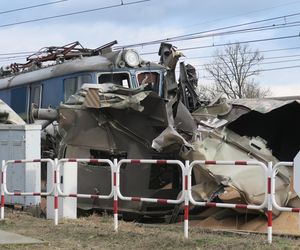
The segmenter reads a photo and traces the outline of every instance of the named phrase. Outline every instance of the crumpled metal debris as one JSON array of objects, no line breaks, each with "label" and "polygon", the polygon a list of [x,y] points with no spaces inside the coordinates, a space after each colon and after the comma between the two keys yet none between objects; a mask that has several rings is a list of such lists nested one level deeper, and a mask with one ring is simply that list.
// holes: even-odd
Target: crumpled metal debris
[{"label": "crumpled metal debris", "polygon": [[[300,110],[300,104],[294,100],[284,101],[267,99],[251,100],[240,99],[238,100],[229,100],[217,103],[211,106],[203,107],[193,113],[193,115],[198,122],[202,140],[195,142],[198,146],[197,150],[201,152],[201,156],[203,160],[258,160],[266,163],[270,161],[274,164],[279,161],[293,161],[293,158],[299,150],[299,134],[296,129],[300,124],[300,120],[296,117]],[[218,186],[230,187],[238,191],[243,202],[249,204],[260,204],[263,202],[265,183],[262,170],[258,167],[254,167],[240,168],[236,166],[218,166],[213,165],[202,167],[215,179],[211,183],[215,184],[215,190],[218,190]],[[292,189],[291,184],[292,172],[291,168],[282,168],[276,178],[276,201],[282,206],[287,205],[292,198],[295,198],[295,194]],[[202,194],[204,187],[198,184],[194,191]],[[198,178],[201,180],[207,177],[200,174]],[[206,192],[211,193],[211,187]],[[278,215],[278,210],[273,212]]]},{"label": "crumpled metal debris", "polygon": [[0,123],[9,124],[15,124],[22,125],[26,124],[23,119],[10,108],[6,103],[1,100],[0,101]]},{"label": "crumpled metal debris", "polygon": [[[61,144],[101,150],[118,153],[127,152],[126,158],[152,158],[153,152],[162,153],[173,153],[183,160],[258,160],[266,163],[272,160],[275,164],[279,159],[275,157],[268,145],[268,141],[264,139],[264,134],[239,134],[234,129],[234,124],[249,118],[246,122],[253,130],[258,120],[251,120],[251,113],[256,112],[268,118],[270,113],[280,109],[295,105],[290,101],[275,101],[271,100],[257,101],[250,100],[247,105],[245,100],[233,100],[223,103],[216,103],[210,106],[202,107],[191,114],[181,102],[175,98],[168,101],[164,100],[152,91],[144,91],[143,87],[134,90],[111,84],[102,84],[100,85],[84,85],[81,91],[60,107],[59,111],[60,115],[59,122],[60,134],[64,136]],[[212,201],[217,198],[227,203],[229,189],[240,202],[247,204],[261,204],[264,199],[265,184],[263,170],[258,166],[252,166],[244,168],[233,166],[223,166],[210,165],[206,166],[196,166],[193,172],[195,184],[192,188],[193,195],[199,200]],[[288,203],[290,198],[294,197],[291,192],[290,181],[291,173],[288,169],[284,169],[277,175],[276,186],[277,201],[281,206]]]},{"label": "crumpled metal debris", "polygon": [[[200,101],[195,90],[197,79],[196,73],[192,66],[181,64],[181,75],[178,85],[175,78],[175,68],[178,60],[182,55],[171,44],[162,44],[159,52],[161,64],[167,68],[164,85],[167,100],[160,97],[154,92],[148,90],[144,84],[135,89],[126,88],[112,83],[98,84],[85,84],[80,91],[59,107],[58,129],[61,139],[58,149],[58,157],[79,157],[88,158],[93,157],[120,158],[157,159],[169,157],[184,160],[257,160],[265,163],[283,161],[291,161],[300,148],[299,117],[300,105],[297,100],[291,100],[253,99],[225,100],[220,97],[207,104]],[[196,200],[229,202],[236,201],[247,204],[261,204],[264,198],[265,186],[264,172],[259,166],[251,166],[243,168],[237,166],[197,165],[193,171],[193,180],[192,193]],[[291,169],[282,168],[276,178],[276,198],[279,205],[296,204],[300,203],[291,186]],[[141,168],[144,180],[129,176],[126,183],[137,182],[139,186],[138,191],[148,190],[144,196],[154,197],[156,192],[141,184],[151,182],[152,174]],[[160,182],[159,187],[165,191],[171,185]],[[85,183],[95,176],[87,176],[83,174]],[[163,174],[155,173],[156,177],[160,178]],[[176,192],[171,195],[178,196]],[[103,186],[97,189],[102,190]],[[279,214],[274,210],[274,214]]]}]

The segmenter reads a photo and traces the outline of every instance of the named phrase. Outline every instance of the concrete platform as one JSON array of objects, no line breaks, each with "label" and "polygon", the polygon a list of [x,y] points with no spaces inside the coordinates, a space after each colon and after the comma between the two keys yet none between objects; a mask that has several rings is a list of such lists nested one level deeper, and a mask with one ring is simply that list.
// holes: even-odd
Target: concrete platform
[{"label": "concrete platform", "polygon": [[24,236],[14,233],[1,230],[0,231],[0,245],[7,244],[44,244],[47,242],[42,241],[32,238]]}]

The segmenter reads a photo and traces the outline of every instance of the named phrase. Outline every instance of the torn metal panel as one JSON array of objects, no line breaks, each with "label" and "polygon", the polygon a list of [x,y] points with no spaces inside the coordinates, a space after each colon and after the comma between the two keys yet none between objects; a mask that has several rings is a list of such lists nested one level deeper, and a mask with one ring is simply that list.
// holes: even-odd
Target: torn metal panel
[{"label": "torn metal panel", "polygon": [[[268,100],[231,100],[214,104],[208,107],[198,109],[193,115],[199,124],[200,140],[192,143],[194,150],[196,144],[203,160],[240,160],[255,159],[266,163],[270,161],[275,163],[281,160],[292,161],[300,146],[298,128],[300,124],[298,117],[300,106],[298,102],[291,100],[285,101],[266,99]],[[235,166],[217,166],[214,165],[203,168],[201,173],[204,178],[207,178],[207,174],[203,175],[205,168],[217,182],[210,182],[216,185],[216,191],[218,185],[228,186],[233,188],[238,191],[244,203],[258,204],[262,202],[264,187],[264,182],[261,170],[255,168],[239,168]],[[276,201],[282,206],[286,206],[295,195],[291,187],[292,170],[288,168],[282,168],[276,178]],[[200,185],[199,193],[203,193],[203,186]],[[292,203],[297,204],[298,197]],[[272,212],[278,214],[277,210]],[[207,189],[208,194],[211,189]],[[193,191],[197,192],[197,188]]]},{"label": "torn metal panel", "polygon": [[1,100],[0,101],[0,123],[9,124],[13,124],[24,125],[26,124],[23,119],[10,108],[6,103]]},{"label": "torn metal panel", "polygon": [[182,61],[180,64],[180,69],[179,88],[180,92],[182,101],[191,113],[193,111],[201,105],[201,102],[197,93],[196,92],[197,85],[198,79],[197,77],[195,68],[191,65],[190,64],[186,65]]},{"label": "torn metal panel", "polygon": [[169,94],[170,96],[174,96],[177,90],[177,83],[175,73],[175,69],[179,58],[184,55],[180,52],[178,50],[177,52],[175,47],[170,44],[166,43],[161,43],[161,44],[158,55],[160,56],[160,64],[166,67],[167,68],[166,81],[165,88],[166,86],[165,92]]}]

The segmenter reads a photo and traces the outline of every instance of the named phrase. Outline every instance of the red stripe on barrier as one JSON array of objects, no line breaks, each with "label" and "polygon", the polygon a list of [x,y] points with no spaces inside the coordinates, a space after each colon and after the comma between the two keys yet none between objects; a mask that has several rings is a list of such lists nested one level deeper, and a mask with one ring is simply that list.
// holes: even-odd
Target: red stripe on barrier
[{"label": "red stripe on barrier", "polygon": [[116,188],[117,183],[117,179],[116,172],[114,172],[113,177],[113,184]]},{"label": "red stripe on barrier", "polygon": [[205,161],[205,164],[208,165],[215,165],[216,163],[216,161]]},{"label": "red stripe on barrier", "polygon": [[56,185],[57,181],[57,171],[54,171],[54,182]]},{"label": "red stripe on barrier", "polygon": [[22,160],[15,160],[14,163],[22,163]]},{"label": "red stripe on barrier", "polygon": [[33,196],[40,196],[42,194],[38,192],[35,192],[34,191]]},{"label": "red stripe on barrier", "polygon": [[1,195],[1,207],[4,207],[5,199],[4,195]]},{"label": "red stripe on barrier", "polygon": [[133,164],[140,164],[142,162],[139,160],[131,160],[130,162]]},{"label": "red stripe on barrier", "polygon": [[68,162],[77,162],[77,160],[75,159],[68,159]]},{"label": "red stripe on barrier", "polygon": [[157,160],[156,163],[159,164],[167,164],[167,160]]},{"label": "red stripe on barrier", "polygon": [[58,198],[56,195],[54,198],[54,209],[58,209]]},{"label": "red stripe on barrier", "polygon": [[247,161],[235,161],[235,165],[247,165]]},{"label": "red stripe on barrier", "polygon": [[300,208],[292,208],[291,212],[300,212]]},{"label": "red stripe on barrier", "polygon": [[114,214],[117,214],[118,212],[118,200],[114,200]]},{"label": "red stripe on barrier", "polygon": [[216,207],[217,204],[213,202],[207,202],[206,205],[208,207]]},{"label": "red stripe on barrier", "polygon": [[131,197],[131,200],[134,201],[141,201],[141,198],[139,197]]},{"label": "red stripe on barrier", "polygon": [[100,162],[96,159],[91,159],[90,158],[89,163],[97,163]]},{"label": "red stripe on barrier", "polygon": [[16,196],[21,196],[21,192],[14,192],[13,195]]},{"label": "red stripe on barrier", "polygon": [[268,177],[268,194],[271,194],[271,177]]},{"label": "red stripe on barrier", "polygon": [[184,220],[188,220],[189,218],[189,206],[187,205],[185,205],[184,216]]},{"label": "red stripe on barrier", "polygon": [[34,159],[33,162],[41,162],[41,159]]},{"label": "red stripe on barrier", "polygon": [[245,204],[237,204],[236,203],[235,208],[243,209],[247,209],[247,205]]},{"label": "red stripe on barrier", "polygon": [[99,198],[99,195],[91,195],[91,199],[95,199]]},{"label": "red stripe on barrier", "polygon": [[268,216],[268,227],[271,227],[272,225],[272,211],[268,210],[267,214]]},{"label": "red stripe on barrier", "polygon": [[188,190],[188,177],[189,176],[185,175],[185,190]]},{"label": "red stripe on barrier", "polygon": [[77,194],[69,194],[69,197],[77,197]]},{"label": "red stripe on barrier", "polygon": [[167,204],[168,203],[167,199],[157,199],[157,203],[160,204]]}]

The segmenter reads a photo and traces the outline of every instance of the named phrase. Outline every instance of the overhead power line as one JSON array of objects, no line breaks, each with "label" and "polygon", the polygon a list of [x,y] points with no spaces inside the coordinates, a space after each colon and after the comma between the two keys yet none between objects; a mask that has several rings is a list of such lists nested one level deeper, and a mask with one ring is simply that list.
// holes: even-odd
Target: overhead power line
[{"label": "overhead power line", "polygon": [[185,28],[197,26],[205,24],[213,23],[218,21],[222,21],[230,19],[237,17],[243,16],[244,17],[249,14],[260,12],[266,11],[267,10],[274,9],[276,8],[285,6],[300,3],[299,0],[298,1],[294,1],[285,3],[283,4],[272,6],[267,8],[259,9],[253,11],[247,12],[245,12],[241,14],[225,17],[219,18],[212,20],[210,20],[200,23],[187,26],[185,26]]},{"label": "overhead power line", "polygon": [[202,35],[189,37],[176,39],[175,39],[170,42],[181,41],[192,40],[211,37],[216,37],[221,36],[238,34],[242,33],[243,34],[253,32],[258,32],[270,30],[281,29],[295,27],[300,26],[300,21],[294,21],[296,22],[283,23],[279,24],[275,24],[262,26],[249,28],[243,29],[234,30],[222,32],[214,33],[210,33],[206,35]]},{"label": "overhead power line", "polygon": [[295,66],[280,67],[274,68],[260,69],[261,72],[270,71],[279,70],[290,69],[295,68],[299,68],[300,66],[300,65],[293,65]]},{"label": "overhead power line", "polygon": [[[291,65],[293,66],[279,67],[273,68],[259,69],[251,71],[247,72],[249,73],[253,73],[257,71],[258,70],[261,72],[265,72],[272,71],[282,70],[291,69],[300,68],[300,65]],[[198,77],[201,78],[209,80],[214,80],[214,78],[207,76],[203,76],[201,77],[202,76]],[[197,67],[196,70],[199,70]],[[232,77],[232,74],[228,74],[231,75]]]},{"label": "overhead power line", "polygon": [[32,54],[37,52],[35,51],[28,51],[24,52],[12,52],[4,53],[0,53],[0,56],[4,56],[17,55],[26,54],[24,55],[29,54],[27,55]]},{"label": "overhead power line", "polygon": [[121,48],[137,47],[142,46],[152,45],[163,42],[171,42],[176,40],[174,39],[182,39],[187,37],[191,37],[197,35],[224,30],[229,29],[246,26],[260,23],[282,19],[283,19],[285,22],[286,18],[292,17],[300,15],[300,12],[296,12],[298,13],[294,13],[286,15],[277,16],[275,17],[258,20],[244,23],[216,28],[208,30],[191,33],[183,35],[175,36],[163,39],[155,40],[142,43],[131,44],[120,47]]},{"label": "overhead power line", "polygon": [[[288,55],[282,56],[268,57],[264,57],[263,60],[276,59],[288,58],[295,57],[300,57],[300,54],[296,54],[298,55]],[[211,63],[207,63],[199,65],[196,66],[203,66],[207,64],[212,64],[212,61]],[[184,60],[187,59],[189,60],[189,58],[182,58],[181,62],[182,61],[186,61]],[[223,57],[225,56],[226,58],[226,55],[221,55],[218,57]],[[244,53],[247,54],[251,54],[249,53]],[[219,56],[214,56],[217,57]],[[294,60],[296,59],[291,59]],[[299,60],[298,58],[297,60]]]},{"label": "overhead power line", "polygon": [[[300,47],[291,47],[287,48],[276,49],[264,50],[259,50],[259,52],[264,53],[274,52],[281,51],[292,50],[296,50],[300,49]],[[203,56],[187,57],[184,58],[188,59],[193,59],[210,58],[219,57],[215,55],[205,55],[207,56]],[[246,52],[246,54],[251,54],[256,52]],[[223,56],[225,55],[221,55],[219,56]],[[268,58],[263,58],[266,59]]]},{"label": "overhead power line", "polygon": [[58,15],[45,17],[41,18],[34,19],[23,21],[6,24],[0,25],[0,28],[12,26],[29,23],[36,22],[53,19],[70,16],[87,13],[114,8],[127,6],[137,4],[147,2],[152,0],[140,0],[138,1],[130,2],[126,3],[122,2],[121,4],[111,5],[103,7],[96,8],[85,10],[74,12],[67,13]]},{"label": "overhead power line", "polygon": [[[297,59],[285,60],[272,61],[266,62],[258,62],[257,65],[261,65],[274,64],[281,63],[296,62],[300,61],[300,58]],[[208,65],[221,65],[224,63],[210,63],[206,64],[193,64],[192,66],[199,69],[199,70],[203,70],[203,71],[207,70],[205,68],[206,65],[210,66]],[[241,62],[242,61],[237,61],[237,63]],[[228,63],[230,63],[229,61]]]},{"label": "overhead power line", "polygon": [[[209,48],[216,47],[233,45],[238,44],[252,43],[259,42],[265,42],[269,41],[286,39],[297,38],[300,36],[300,34],[295,35],[286,36],[276,37],[266,38],[262,39],[250,40],[236,42],[232,42],[219,44],[207,45],[203,46],[199,46],[184,48],[178,49],[181,51],[193,50]],[[141,53],[141,55],[148,55],[155,54],[158,52],[148,52],[144,53]]]},{"label": "overhead power line", "polygon": [[67,1],[69,0],[58,0],[60,1],[55,1],[41,4],[28,6],[20,8],[3,11],[0,11],[0,14],[5,14],[14,12],[21,11],[25,10],[30,9],[41,7],[49,5],[51,5]]}]

